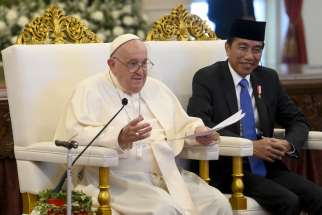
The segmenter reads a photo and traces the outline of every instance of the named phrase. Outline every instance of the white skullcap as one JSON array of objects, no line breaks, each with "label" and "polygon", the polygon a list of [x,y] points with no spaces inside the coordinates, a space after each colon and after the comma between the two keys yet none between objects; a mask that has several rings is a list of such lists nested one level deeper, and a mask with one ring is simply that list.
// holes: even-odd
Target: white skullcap
[{"label": "white skullcap", "polygon": [[110,49],[110,55],[111,57],[113,53],[121,46],[131,40],[142,40],[139,37],[133,34],[124,34],[122,35],[121,35],[115,38],[111,44]]}]

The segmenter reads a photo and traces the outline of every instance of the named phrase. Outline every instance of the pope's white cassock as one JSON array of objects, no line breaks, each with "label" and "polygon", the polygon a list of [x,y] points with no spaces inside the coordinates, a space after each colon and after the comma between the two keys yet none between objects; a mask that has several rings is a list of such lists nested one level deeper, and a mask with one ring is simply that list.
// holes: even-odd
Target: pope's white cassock
[{"label": "pope's white cassock", "polygon": [[[67,110],[57,129],[55,138],[64,139],[72,137],[82,145],[87,144],[102,128],[106,123],[120,108],[122,98],[128,98],[128,104],[124,109],[98,138],[94,144],[114,149],[119,153],[119,165],[111,168],[110,184],[111,202],[112,208],[123,214],[138,215],[172,215],[176,214],[211,215],[228,215],[232,214],[229,203],[224,196],[216,189],[208,185],[198,176],[190,172],[178,169],[175,163],[175,156],[181,152],[185,140],[167,141],[172,138],[193,134],[196,127],[204,125],[200,119],[188,116],[175,96],[166,86],[157,80],[148,77],[145,84],[140,93],[129,95],[123,92],[116,79],[111,72],[104,72],[93,76],[80,83],[69,102]],[[149,122],[152,127],[151,137],[140,141],[134,142],[132,148],[127,150],[122,150],[118,143],[118,136],[122,128],[140,114],[144,117],[144,121]],[[87,167],[82,170],[82,176],[74,186],[97,198],[98,192],[98,168]],[[197,144],[194,140],[190,144]]]}]

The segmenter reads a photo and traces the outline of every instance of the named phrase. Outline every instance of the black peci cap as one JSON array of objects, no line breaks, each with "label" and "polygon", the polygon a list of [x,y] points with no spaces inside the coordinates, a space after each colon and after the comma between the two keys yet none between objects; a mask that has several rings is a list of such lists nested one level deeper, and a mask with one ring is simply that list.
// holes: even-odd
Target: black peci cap
[{"label": "black peci cap", "polygon": [[233,23],[231,27],[229,38],[237,37],[240,38],[251,40],[260,41],[264,41],[265,37],[265,32],[266,22],[255,21],[251,20],[243,19],[238,19],[233,22]]}]

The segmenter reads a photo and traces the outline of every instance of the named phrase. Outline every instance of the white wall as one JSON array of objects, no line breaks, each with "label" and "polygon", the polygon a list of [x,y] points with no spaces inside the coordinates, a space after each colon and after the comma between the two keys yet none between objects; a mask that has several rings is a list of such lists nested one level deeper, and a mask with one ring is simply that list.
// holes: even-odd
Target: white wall
[{"label": "white wall", "polygon": [[149,17],[148,21],[150,25],[152,24],[163,16],[168,15],[170,14],[171,10],[177,6],[177,5],[181,4],[188,10],[190,10],[190,5],[192,1],[193,0],[142,0],[142,4],[143,12]]},{"label": "white wall", "polygon": [[306,46],[308,51],[308,63],[311,65],[322,65],[322,1],[320,0],[304,0],[303,3],[302,15],[304,22],[306,42]]}]

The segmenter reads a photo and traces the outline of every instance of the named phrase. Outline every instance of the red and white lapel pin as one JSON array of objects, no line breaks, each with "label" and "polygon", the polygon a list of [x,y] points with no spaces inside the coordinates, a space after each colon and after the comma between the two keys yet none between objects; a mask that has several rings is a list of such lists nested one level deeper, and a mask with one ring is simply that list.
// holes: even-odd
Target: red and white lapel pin
[{"label": "red and white lapel pin", "polygon": [[257,85],[257,92],[258,98],[261,98],[262,96],[262,86],[261,85]]}]

